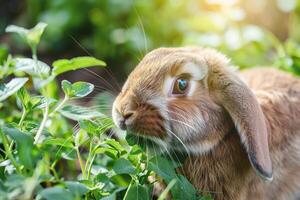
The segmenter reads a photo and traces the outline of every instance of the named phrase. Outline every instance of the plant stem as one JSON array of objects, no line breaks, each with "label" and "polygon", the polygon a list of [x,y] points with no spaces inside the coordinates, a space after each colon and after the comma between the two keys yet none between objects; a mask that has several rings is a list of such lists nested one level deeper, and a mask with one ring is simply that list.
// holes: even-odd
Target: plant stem
[{"label": "plant stem", "polygon": [[158,200],[162,200],[167,199],[167,197],[171,189],[176,183],[177,182],[176,179],[173,179],[168,185],[165,189],[160,195],[158,199]]},{"label": "plant stem", "polygon": [[38,72],[38,64],[37,51],[36,46],[32,47],[31,46],[32,53],[32,57],[35,63],[34,68],[34,72]]},{"label": "plant stem", "polygon": [[[92,157],[93,159],[93,147],[92,149],[93,143],[91,139],[89,147],[89,152],[85,165],[84,169],[85,167],[85,172],[87,173],[87,180],[89,176],[89,163],[92,162],[91,159]],[[86,172],[87,169],[88,171]]]},{"label": "plant stem", "polygon": [[66,96],[64,98],[57,106],[49,115],[51,118],[54,114],[54,113],[61,109],[63,105],[67,102],[69,98]]},{"label": "plant stem", "polygon": [[123,200],[127,198],[128,194],[129,191],[132,185],[133,181],[133,179],[131,179],[130,183],[123,198]]},{"label": "plant stem", "polygon": [[52,172],[56,180],[59,181],[60,179],[55,169],[55,166],[57,162],[57,160],[56,160],[51,164],[50,169]]},{"label": "plant stem", "polygon": [[79,162],[81,168],[82,174],[83,179],[85,179],[85,169],[83,161],[79,151],[79,147],[78,146],[74,149],[76,149],[76,151]]},{"label": "plant stem", "polygon": [[37,144],[40,137],[45,126],[48,119],[48,115],[49,109],[48,101],[46,99],[46,105],[43,117],[43,119],[40,126],[34,139],[34,144]]},{"label": "plant stem", "polygon": [[[22,115],[20,120],[18,124],[18,125],[21,129],[21,126],[26,116],[27,112],[25,108],[23,107]],[[13,146],[14,142],[15,141],[12,141],[9,146],[10,151],[11,150]]]},{"label": "plant stem", "polygon": [[97,155],[93,154],[89,164],[88,167],[87,171],[88,169],[87,174],[87,179],[91,178],[90,177],[90,176],[92,165],[96,156]]},{"label": "plant stem", "polygon": [[18,124],[18,125],[20,128],[26,116],[27,112],[25,108],[23,108],[22,115],[20,120]]},{"label": "plant stem", "polygon": [[15,167],[17,172],[20,173],[21,173],[21,170],[19,166],[13,156],[10,147],[9,149],[8,140],[6,136],[2,131],[1,129],[0,132],[2,140],[3,145],[6,153],[8,157],[11,161],[11,162],[14,166]]}]

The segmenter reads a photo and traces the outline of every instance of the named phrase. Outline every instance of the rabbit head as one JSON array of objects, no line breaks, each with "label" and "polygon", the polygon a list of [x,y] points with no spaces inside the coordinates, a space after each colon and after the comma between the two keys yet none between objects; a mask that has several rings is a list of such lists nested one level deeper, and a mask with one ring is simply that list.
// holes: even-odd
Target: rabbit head
[{"label": "rabbit head", "polygon": [[267,130],[263,113],[253,93],[234,73],[229,64],[229,60],[223,55],[211,49],[190,47],[182,48],[159,48],[147,54],[129,76],[120,93],[114,101],[112,113],[114,122],[119,128],[133,131],[138,135],[147,137],[168,148],[180,150],[199,155],[210,151],[235,127],[247,152],[251,164],[257,173],[263,178],[268,180],[272,179],[272,166],[269,154]]}]

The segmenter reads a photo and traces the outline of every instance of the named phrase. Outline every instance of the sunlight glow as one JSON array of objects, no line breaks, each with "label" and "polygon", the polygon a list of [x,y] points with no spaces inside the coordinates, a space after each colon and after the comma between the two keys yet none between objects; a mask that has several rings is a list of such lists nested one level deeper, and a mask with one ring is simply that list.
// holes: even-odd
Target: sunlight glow
[{"label": "sunlight glow", "polygon": [[239,0],[205,0],[208,2],[206,3],[213,4],[217,4],[225,6],[230,6],[235,4],[238,3]]}]

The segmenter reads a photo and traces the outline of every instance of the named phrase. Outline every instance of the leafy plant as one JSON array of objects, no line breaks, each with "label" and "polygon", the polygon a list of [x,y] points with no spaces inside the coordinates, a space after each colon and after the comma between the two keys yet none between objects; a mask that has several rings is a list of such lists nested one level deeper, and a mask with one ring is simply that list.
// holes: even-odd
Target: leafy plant
[{"label": "leafy plant", "polygon": [[[57,94],[58,88],[55,77],[68,71],[93,66],[105,67],[105,62],[92,57],[79,57],[68,60],[64,59],[53,62],[52,67],[38,59],[36,48],[47,24],[40,23],[31,30],[15,26],[10,26],[5,30],[18,33],[32,49],[32,58],[19,58],[12,56],[6,56],[4,63],[0,70],[2,81],[0,85],[0,100],[1,104],[0,125],[1,146],[0,163],[0,199],[60,199],[64,200],[79,199],[102,199],[106,200],[117,199],[131,200],[136,199],[150,199],[155,180],[151,182],[149,177],[160,177],[168,186],[158,199],[164,199],[170,191],[174,199],[196,199],[200,198],[194,188],[185,177],[175,172],[176,165],[165,157],[157,155],[153,157],[145,153],[145,150],[130,138],[111,138],[110,132],[114,127],[112,119],[103,113],[91,108],[77,105],[75,100],[84,98],[94,91],[94,84],[82,81],[72,83],[64,79],[60,85],[65,97],[60,99]],[[72,122],[78,123],[74,128]]]}]

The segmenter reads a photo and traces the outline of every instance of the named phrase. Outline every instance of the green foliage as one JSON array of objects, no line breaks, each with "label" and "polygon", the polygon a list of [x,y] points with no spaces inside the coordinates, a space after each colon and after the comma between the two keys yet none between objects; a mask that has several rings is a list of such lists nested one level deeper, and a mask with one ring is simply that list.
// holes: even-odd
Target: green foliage
[{"label": "green foliage", "polygon": [[86,96],[92,92],[94,88],[94,85],[90,83],[82,82],[77,82],[72,84],[68,81],[67,80],[63,80],[62,83],[62,89],[67,97],[71,99],[74,98],[81,98]]},{"label": "green foliage", "polygon": [[75,70],[87,67],[98,66],[106,66],[106,64],[102,61],[92,57],[78,57],[70,60],[64,59],[55,61],[52,65],[54,66],[53,71],[53,75],[57,76],[58,75],[65,72],[72,70]]},{"label": "green foliage", "polygon": [[29,30],[19,26],[11,25],[6,28],[6,32],[16,33],[20,35],[22,38],[31,48],[36,50],[37,46],[40,42],[40,39],[47,25],[48,24],[42,23],[38,23],[36,26]]},{"label": "green foliage", "polygon": [[[84,106],[76,105],[76,100],[85,97],[93,92],[94,88],[93,84],[81,81],[73,83],[66,80],[61,81],[61,87],[65,98],[59,99],[56,93],[58,86],[55,80],[56,76],[68,71],[97,65],[104,67],[105,62],[91,57],[79,57],[68,60],[59,60],[54,62],[52,68],[38,59],[35,49],[38,45],[43,29],[47,25],[43,24],[29,30],[14,26],[9,26],[6,31],[19,33],[32,49],[33,58],[16,58],[8,55],[4,63],[5,67],[0,69],[0,73],[3,79],[0,89],[1,110],[0,121],[1,151],[0,158],[0,199],[47,199],[69,200],[78,199],[102,199],[106,200],[123,199],[127,200],[138,199],[151,199],[152,190],[154,182],[150,182],[149,177],[156,177],[155,173],[169,185],[159,199],[164,199],[169,192],[178,200],[198,198],[196,191],[186,178],[176,173],[175,169],[178,165],[161,156],[152,157],[146,154],[142,148],[134,142],[123,138],[113,139],[108,135],[114,127],[112,119],[105,114],[95,109]],[[105,95],[98,99],[102,105],[111,100],[111,96]],[[79,126],[73,127],[69,120],[77,122]]]},{"label": "green foliage", "polygon": [[[230,57],[234,65],[244,68],[259,65],[271,65],[275,63],[282,69],[291,64],[291,59],[278,52],[278,43],[273,39],[275,35],[281,39],[281,43],[291,39],[295,45],[300,42],[300,35],[298,29],[300,20],[300,5],[299,0],[285,2],[281,1],[261,0],[261,4],[251,4],[241,1],[223,1],[195,0],[183,1],[161,0],[124,0],[120,1],[116,0],[77,0],[71,3],[66,0],[55,1],[49,0],[28,0],[28,6],[24,9],[21,21],[25,24],[32,24],[42,20],[48,24],[44,42],[44,51],[48,53],[52,52],[56,54],[68,52],[73,55],[84,50],[102,57],[109,62],[113,71],[117,71],[118,78],[123,78],[145,53],[155,48],[163,46],[172,46],[195,45],[213,47],[219,49]],[[263,6],[267,6],[270,10],[269,14],[263,11]],[[284,52],[289,53],[290,49],[283,47]],[[288,67],[288,71],[295,72]],[[299,70],[295,73],[299,74]]]},{"label": "green foliage", "polygon": [[28,78],[15,78],[9,81],[9,82],[5,84],[1,84],[0,87],[0,101],[2,101],[4,100],[19,90],[28,80]]}]

